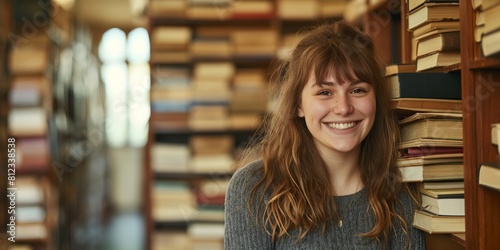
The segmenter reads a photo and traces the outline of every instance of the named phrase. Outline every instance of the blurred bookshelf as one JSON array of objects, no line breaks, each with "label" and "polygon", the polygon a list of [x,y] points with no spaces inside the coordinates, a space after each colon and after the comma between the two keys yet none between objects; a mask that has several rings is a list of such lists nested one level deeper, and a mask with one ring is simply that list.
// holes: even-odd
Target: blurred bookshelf
[{"label": "blurred bookshelf", "polygon": [[286,58],[299,38],[297,34],[303,27],[314,26],[330,20],[340,20],[346,1],[291,1],[279,0],[235,1],[172,1],[150,0],[147,9],[151,39],[151,111],[149,139],[145,149],[146,153],[145,195],[147,207],[145,213],[148,225],[147,234],[148,249],[161,249],[162,242],[178,242],[179,247],[223,249],[223,210],[225,189],[233,170],[231,165],[240,150],[245,147],[253,134],[257,133],[263,118],[272,107],[272,98],[269,94],[270,82],[277,65]]}]

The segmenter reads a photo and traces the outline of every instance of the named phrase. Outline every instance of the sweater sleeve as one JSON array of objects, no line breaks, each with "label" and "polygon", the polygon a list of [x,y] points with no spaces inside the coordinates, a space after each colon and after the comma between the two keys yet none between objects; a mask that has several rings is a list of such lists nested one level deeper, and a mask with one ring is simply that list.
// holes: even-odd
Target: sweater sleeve
[{"label": "sweater sleeve", "polygon": [[249,211],[248,204],[248,199],[251,191],[258,179],[258,175],[255,171],[261,167],[258,162],[254,162],[239,170],[232,176],[226,193],[225,206],[225,222],[224,249],[236,250],[240,249],[248,250],[257,249],[259,250],[272,249],[272,242],[270,237],[265,231],[262,225],[258,224],[255,215],[256,211]]}]

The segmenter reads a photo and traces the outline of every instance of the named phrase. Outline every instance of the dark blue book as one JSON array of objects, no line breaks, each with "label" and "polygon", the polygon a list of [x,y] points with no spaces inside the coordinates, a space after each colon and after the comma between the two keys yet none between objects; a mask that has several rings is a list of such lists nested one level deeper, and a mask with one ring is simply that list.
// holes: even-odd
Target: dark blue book
[{"label": "dark blue book", "polygon": [[399,98],[422,98],[445,99],[452,99],[457,100],[461,99],[461,78],[459,73],[435,72],[405,72],[386,77],[389,85],[390,83],[391,95],[392,99]]}]

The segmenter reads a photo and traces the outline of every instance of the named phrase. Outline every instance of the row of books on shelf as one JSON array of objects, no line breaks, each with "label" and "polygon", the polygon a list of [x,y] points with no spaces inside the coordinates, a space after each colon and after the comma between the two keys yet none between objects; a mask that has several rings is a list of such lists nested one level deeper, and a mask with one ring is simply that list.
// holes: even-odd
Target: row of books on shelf
[{"label": "row of books on shelf", "polygon": [[152,168],[155,173],[230,173],[233,160],[233,154],[235,142],[233,136],[229,135],[192,135],[189,139],[188,143],[162,143],[158,142],[152,145],[152,151],[151,155],[152,161]]},{"label": "row of books on shelf", "polygon": [[497,14],[500,13],[500,1],[492,0],[472,0],[471,3],[474,10],[476,18],[475,23],[475,41],[479,43],[482,50],[484,56],[491,56],[497,54],[500,50],[500,16]]},{"label": "row of books on shelf", "polygon": [[164,223],[172,225],[177,223],[181,227],[187,226],[187,230],[175,231],[171,230],[165,231],[155,231],[152,242],[153,249],[162,249],[166,244],[170,247],[180,247],[180,249],[222,249],[224,234],[224,205],[225,193],[229,180],[227,179],[218,179],[214,178],[205,180],[194,185],[190,185],[186,182],[172,181],[156,181],[153,186],[152,191],[152,218],[155,224],[160,225]]},{"label": "row of books on shelf", "polygon": [[153,233],[152,242],[152,250],[160,250],[165,249],[165,246],[169,246],[169,249],[223,249],[224,231],[224,225],[220,223],[192,223],[188,225],[187,230],[177,230],[157,231]]},{"label": "row of books on shelf", "polygon": [[310,19],[336,17],[340,17],[344,12],[345,7],[348,1],[346,0],[333,1],[329,0],[314,0],[308,1],[286,0],[279,0],[275,1],[271,0],[237,1],[225,0],[154,0],[149,2],[148,11],[150,16],[155,17],[169,17],[193,19],[212,19],[217,20],[249,18],[255,19],[258,18],[272,18],[277,17],[281,19]]},{"label": "row of books on shelf", "polygon": [[193,31],[191,27],[187,26],[157,26],[151,30],[151,47],[153,52],[154,50],[152,61],[157,62],[188,62],[190,58],[202,58],[206,57],[213,58],[229,58],[233,56],[262,57],[272,57],[275,53],[278,41],[278,36],[275,30],[268,28],[261,28],[257,27],[249,28],[236,28],[232,29],[207,27],[206,29],[200,27]]}]

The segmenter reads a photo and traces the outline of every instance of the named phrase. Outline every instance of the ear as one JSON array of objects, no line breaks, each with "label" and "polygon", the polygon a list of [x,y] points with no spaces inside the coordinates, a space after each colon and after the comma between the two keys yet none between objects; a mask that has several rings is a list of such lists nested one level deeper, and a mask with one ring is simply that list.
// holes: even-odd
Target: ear
[{"label": "ear", "polygon": [[297,109],[297,115],[300,117],[304,117],[305,115],[301,107],[299,106]]}]

